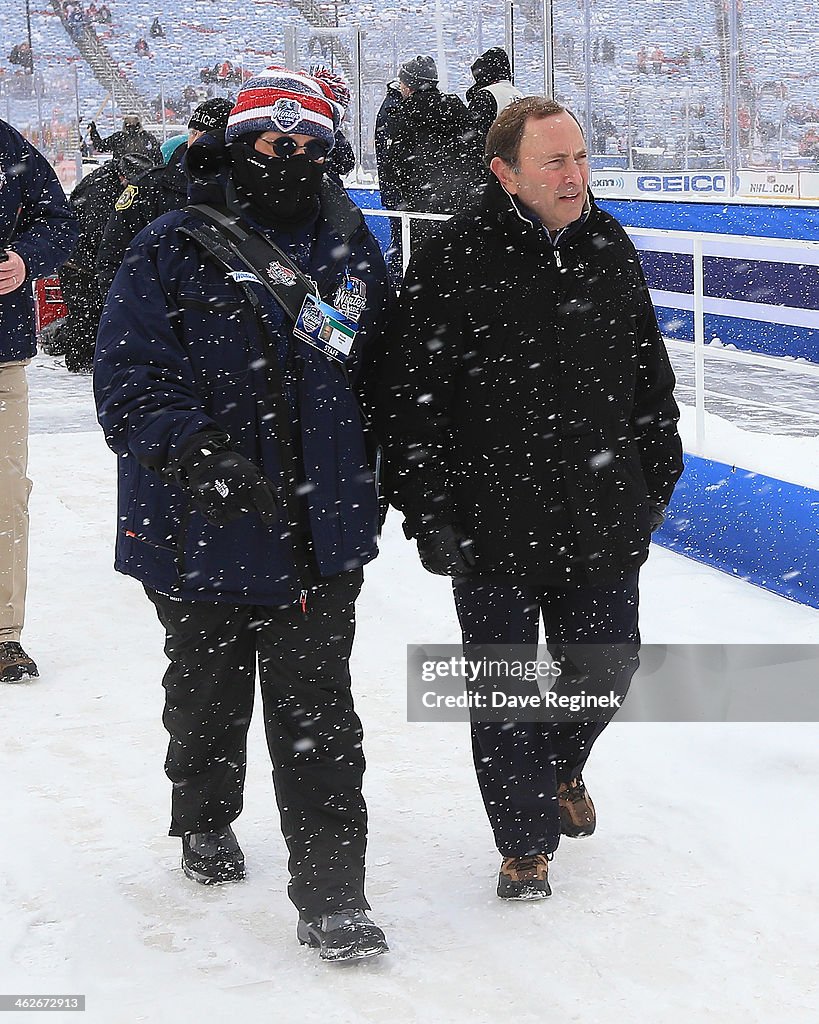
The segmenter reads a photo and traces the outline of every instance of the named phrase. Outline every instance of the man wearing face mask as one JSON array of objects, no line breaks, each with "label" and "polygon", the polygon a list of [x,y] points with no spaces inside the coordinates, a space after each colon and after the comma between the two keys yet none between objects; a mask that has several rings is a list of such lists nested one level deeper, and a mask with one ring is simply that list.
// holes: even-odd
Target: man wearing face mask
[{"label": "man wearing face mask", "polygon": [[204,885],[243,879],[244,857],[231,826],[242,809],[247,733],[253,703],[257,660],[266,735],[290,869],[289,896],[299,911],[298,938],[328,960],[356,959],[386,952],[384,934],[368,917],[363,881],[368,815],[360,792],[364,767],[361,724],[353,708],[349,664],[362,566],[377,555],[377,495],[365,448],[361,408],[368,400],[368,376],[378,353],[390,298],[383,258],[357,207],[323,173],[342,111],[329,89],[307,74],[272,67],[245,83],[222,136],[206,133],[186,152],[190,207],[160,217],[137,235],[110,288],[98,338],[94,383],[100,420],[119,461],[119,525],[115,568],[141,581],[166,632],[165,725],[171,736],[165,769],[173,785],[170,835],[181,837],[184,874]]}]

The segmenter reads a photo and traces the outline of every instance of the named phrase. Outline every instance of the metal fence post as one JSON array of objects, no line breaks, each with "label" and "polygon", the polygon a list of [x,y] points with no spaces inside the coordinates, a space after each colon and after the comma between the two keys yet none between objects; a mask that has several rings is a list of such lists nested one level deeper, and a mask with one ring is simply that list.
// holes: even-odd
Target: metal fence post
[{"label": "metal fence post", "polygon": [[694,347],[695,369],[695,442],[698,452],[702,453],[705,436],[704,351],[704,295],[703,272],[703,239],[695,236],[693,240],[694,304]]}]

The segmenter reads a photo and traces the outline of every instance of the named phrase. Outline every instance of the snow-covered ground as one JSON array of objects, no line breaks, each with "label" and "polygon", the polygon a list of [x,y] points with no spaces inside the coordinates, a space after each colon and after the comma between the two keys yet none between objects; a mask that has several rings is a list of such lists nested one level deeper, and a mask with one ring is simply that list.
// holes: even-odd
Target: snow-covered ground
[{"label": "snow-covered ground", "polygon": [[[374,916],[388,934],[392,953],[376,961],[333,968],[298,944],[261,723],[252,726],[245,810],[236,827],[249,863],[246,882],[209,891],[184,878],[179,867],[179,841],[166,836],[170,789],[162,771],[166,735],[161,724],[162,632],[138,584],[113,573],[114,462],[93,422],[88,378],[67,378],[54,361],[42,360],[33,368],[32,557],[26,644],[41,666],[39,681],[0,689],[3,827],[0,831],[0,993],[86,993],[88,1024],[385,1022],[392,1024],[577,1024],[812,1023],[819,1019],[819,880],[819,724],[614,724],[600,740],[586,775],[600,815],[595,837],[562,843],[552,866],[554,897],[544,903],[507,905],[493,896],[498,862],[471,768],[466,724],[407,724],[405,709],[405,644],[458,642],[458,632],[447,583],[425,574],[391,513],[380,559],[369,568],[361,603],[353,673],[358,707],[365,726],[371,835],[367,875]],[[642,631],[645,642],[819,642],[819,614],[658,548],[643,572]],[[48,1020],[79,1019],[57,1012]]]}]

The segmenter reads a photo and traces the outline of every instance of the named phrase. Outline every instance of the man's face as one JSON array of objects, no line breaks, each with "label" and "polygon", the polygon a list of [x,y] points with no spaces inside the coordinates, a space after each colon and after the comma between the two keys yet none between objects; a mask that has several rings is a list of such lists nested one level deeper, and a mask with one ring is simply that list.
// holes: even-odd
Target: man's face
[{"label": "man's face", "polygon": [[579,218],[587,200],[589,176],[589,168],[587,148],[578,124],[567,112],[544,118],[530,118],[526,124],[519,151],[517,166],[513,167],[499,157],[493,158],[490,167],[508,192],[519,197],[522,202],[537,215],[547,229],[552,232],[560,230]]},{"label": "man's face", "polygon": [[187,144],[188,149],[198,138],[200,138],[205,132],[195,129],[189,129],[188,133]]}]

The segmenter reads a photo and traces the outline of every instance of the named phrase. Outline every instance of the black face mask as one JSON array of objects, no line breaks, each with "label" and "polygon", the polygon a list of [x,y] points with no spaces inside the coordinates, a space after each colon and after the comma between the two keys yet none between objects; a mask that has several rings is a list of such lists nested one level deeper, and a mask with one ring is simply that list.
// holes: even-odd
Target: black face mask
[{"label": "black face mask", "polygon": [[253,219],[266,226],[273,227],[298,225],[311,219],[318,213],[324,165],[309,160],[306,155],[296,155],[283,159],[262,154],[255,150],[252,142],[238,140],[231,143],[232,179],[240,204]]}]

